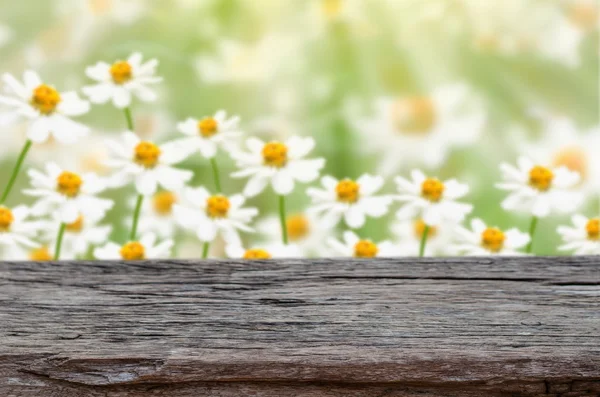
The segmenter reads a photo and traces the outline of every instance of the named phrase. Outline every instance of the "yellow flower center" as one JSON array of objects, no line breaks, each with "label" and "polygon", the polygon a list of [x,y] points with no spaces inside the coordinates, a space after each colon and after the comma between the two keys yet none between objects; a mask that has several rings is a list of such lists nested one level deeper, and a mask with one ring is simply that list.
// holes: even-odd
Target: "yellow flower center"
[{"label": "yellow flower center", "polygon": [[0,207],[0,232],[8,232],[14,220],[14,217],[10,209],[9,209],[5,207]]},{"label": "yellow flower center", "polygon": [[213,117],[209,117],[203,119],[198,122],[198,129],[201,135],[205,138],[210,138],[218,132],[218,123]]},{"label": "yellow flower center", "polygon": [[[420,240],[425,232],[425,230],[427,226],[424,222],[423,220],[419,219],[414,222],[414,232],[416,237]],[[427,233],[427,237],[430,238],[436,235],[438,231],[438,228],[434,226],[429,226],[428,232]]]},{"label": "yellow flower center", "polygon": [[329,19],[332,19],[338,16],[341,12],[343,8],[343,0],[321,0],[321,10],[324,16]]},{"label": "yellow flower center", "polygon": [[287,161],[287,156],[288,148],[283,143],[277,142],[270,142],[265,144],[262,150],[263,161],[265,165],[273,167],[280,168],[286,165]]},{"label": "yellow flower center", "polygon": [[263,249],[248,249],[244,254],[243,259],[248,259],[252,260],[257,259],[268,259],[272,258],[271,254],[265,250]]},{"label": "yellow flower center", "polygon": [[428,178],[421,184],[421,195],[426,199],[432,202],[438,202],[442,198],[445,188],[444,184],[439,180],[435,178]]},{"label": "yellow flower center", "polygon": [[437,118],[435,106],[431,98],[418,96],[417,97],[403,98],[394,103],[392,110],[392,119],[399,132],[413,134],[424,134],[429,132],[435,124]]},{"label": "yellow flower center", "polygon": [[138,164],[146,168],[152,168],[156,166],[158,162],[161,152],[160,148],[152,142],[144,141],[140,141],[135,148],[134,153],[134,161]]},{"label": "yellow flower center", "polygon": [[588,162],[586,154],[582,148],[575,146],[567,147],[561,150],[555,154],[553,161],[553,165],[557,167],[564,166],[571,170],[579,173],[582,179],[584,179],[587,173],[588,169]]},{"label": "yellow flower center", "polygon": [[540,191],[547,191],[551,186],[554,176],[553,172],[547,168],[540,166],[536,166],[530,170],[529,175],[529,185],[536,189]]},{"label": "yellow flower center", "polygon": [[589,220],[586,226],[587,235],[589,240],[600,240],[600,218],[595,218]]},{"label": "yellow flower center", "polygon": [[288,236],[291,241],[296,241],[300,240],[308,235],[310,231],[310,225],[309,221],[305,216],[301,214],[297,214],[287,218],[286,225]]},{"label": "yellow flower center", "polygon": [[34,249],[29,252],[29,259],[33,261],[49,261],[53,259],[53,257],[46,246],[45,246],[38,248]]},{"label": "yellow flower center", "polygon": [[35,88],[31,102],[32,106],[36,108],[39,112],[43,114],[48,115],[53,113],[60,102],[61,101],[61,97],[58,91],[52,87],[43,84]]},{"label": "yellow flower center", "polygon": [[111,9],[112,7],[111,0],[89,0],[89,3],[88,3],[90,11],[95,15],[102,15],[108,13]]},{"label": "yellow flower center", "polygon": [[475,40],[475,46],[481,50],[488,51],[492,52],[497,50],[499,46],[499,40],[497,35],[491,33],[486,34],[482,34],[478,36]]},{"label": "yellow flower center", "polygon": [[75,197],[79,194],[81,186],[83,182],[81,178],[78,174],[71,172],[67,171],[63,171],[57,178],[57,185],[56,190],[63,195],[71,198]]},{"label": "yellow flower center", "polygon": [[172,213],[173,206],[177,201],[177,196],[173,193],[169,191],[163,191],[156,194],[153,198],[153,205],[154,211],[160,215],[166,216]]},{"label": "yellow flower center", "polygon": [[82,215],[78,215],[80,216],[72,223],[66,225],[65,227],[66,231],[74,233],[79,233],[83,229],[84,223],[84,218]]},{"label": "yellow flower center", "polygon": [[339,181],[336,187],[337,200],[341,202],[350,203],[354,203],[358,200],[360,192],[360,185],[354,181],[349,179],[346,179]]},{"label": "yellow flower center", "polygon": [[378,248],[375,244],[368,240],[361,240],[355,244],[354,249],[354,256],[360,258],[372,258],[376,256],[378,252]]},{"label": "yellow flower center", "polygon": [[593,4],[580,2],[571,6],[568,12],[568,16],[572,23],[580,28],[585,31],[589,31],[595,28],[598,24],[600,13],[599,9]]},{"label": "yellow flower center", "polygon": [[141,260],[145,259],[145,248],[141,243],[137,242],[129,242],[122,246],[120,253],[121,257],[125,260]]},{"label": "yellow flower center", "polygon": [[112,77],[114,83],[121,85],[131,80],[132,76],[132,67],[128,62],[124,61],[116,61],[110,68],[110,73]]},{"label": "yellow flower center", "polygon": [[220,195],[216,195],[208,198],[206,202],[207,205],[206,210],[207,215],[212,218],[225,218],[227,215],[231,205],[227,197]]},{"label": "yellow flower center", "polygon": [[492,252],[499,252],[503,248],[505,239],[506,238],[504,234],[500,229],[496,228],[487,228],[481,235],[481,245],[486,249]]}]

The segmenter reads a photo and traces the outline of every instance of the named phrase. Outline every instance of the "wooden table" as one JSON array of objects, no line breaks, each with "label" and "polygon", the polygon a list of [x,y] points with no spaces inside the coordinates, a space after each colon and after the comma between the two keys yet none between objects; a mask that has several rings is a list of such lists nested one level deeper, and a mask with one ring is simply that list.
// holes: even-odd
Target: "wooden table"
[{"label": "wooden table", "polygon": [[326,397],[473,396],[600,396],[600,257],[530,258],[424,259],[240,261],[204,261],[16,263],[0,263],[0,397],[25,396],[61,397],[168,396],[213,396]]}]

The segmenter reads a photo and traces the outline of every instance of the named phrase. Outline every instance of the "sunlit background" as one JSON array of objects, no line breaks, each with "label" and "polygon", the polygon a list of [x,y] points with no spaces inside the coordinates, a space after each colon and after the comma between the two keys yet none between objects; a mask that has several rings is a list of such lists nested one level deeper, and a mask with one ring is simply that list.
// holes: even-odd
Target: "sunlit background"
[{"label": "sunlit background", "polygon": [[[327,158],[326,172],[337,177],[357,177],[366,171],[387,177],[386,192],[394,192],[393,175],[407,175],[415,166],[441,178],[456,178],[471,185],[468,200],[475,205],[474,214],[492,225],[528,230],[529,217],[503,211],[499,204],[507,194],[493,187],[500,179],[499,163],[513,163],[523,153],[550,164],[563,164],[582,173],[587,200],[580,212],[592,217],[600,209],[599,53],[598,26],[600,5],[596,0],[128,0],[0,0],[0,70],[18,75],[30,67],[56,86],[78,90],[91,81],[84,75],[85,66],[126,57],[135,50],[160,61],[159,74],[164,77],[158,102],[132,107],[139,135],[161,142],[177,136],[176,123],[189,117],[200,118],[221,109],[240,115],[243,132],[267,139],[299,134],[313,136],[317,142],[316,155]],[[34,148],[27,160],[26,169],[53,160],[66,167],[104,172],[102,140],[127,128],[122,113],[107,105],[94,107],[82,120],[92,127],[92,135],[71,147],[49,143]],[[3,128],[0,137],[1,185],[5,184],[25,137],[25,124]],[[133,187],[109,193],[118,202],[107,219],[114,226],[112,240],[125,241]],[[556,225],[568,223],[569,216],[554,216],[541,221],[534,249],[535,254],[558,254]],[[393,212],[386,218],[368,221],[359,234],[378,240],[389,237]],[[193,183],[214,187],[208,162],[200,156],[187,160],[182,166],[197,171]],[[276,212],[276,196],[267,192],[249,202],[260,208],[262,218]],[[180,256],[198,256],[202,244],[182,235],[178,237]],[[292,194],[289,213],[304,211],[309,202],[303,187]],[[225,193],[240,192],[245,182],[223,177]],[[225,173],[233,171],[233,162],[223,154],[218,158]],[[15,190],[8,205],[32,201]],[[386,126],[403,125],[403,132],[395,134]],[[29,182],[23,173],[16,188],[22,188]],[[249,240],[264,241],[259,233]],[[442,96],[446,107],[437,107]]]}]

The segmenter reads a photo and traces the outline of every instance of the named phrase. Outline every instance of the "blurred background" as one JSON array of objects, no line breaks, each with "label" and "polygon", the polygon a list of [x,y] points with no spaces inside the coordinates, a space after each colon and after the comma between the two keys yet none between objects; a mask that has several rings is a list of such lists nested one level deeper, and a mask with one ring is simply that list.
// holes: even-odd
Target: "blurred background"
[{"label": "blurred background", "polygon": [[[554,165],[563,164],[582,173],[587,199],[581,213],[596,216],[600,208],[599,51],[598,28],[600,5],[596,0],[117,0],[0,0],[0,71],[20,75],[27,67],[38,71],[45,80],[62,90],[77,89],[92,82],[84,75],[85,67],[102,60],[111,62],[135,51],[160,60],[159,72],[164,78],[158,103],[133,104],[138,135],[161,142],[179,136],[175,123],[189,117],[200,118],[221,109],[240,115],[244,132],[270,140],[295,134],[310,135],[317,140],[316,155],[327,158],[326,172],[339,178],[359,176],[366,172],[387,176],[385,192],[394,192],[393,175],[406,175],[416,167],[441,178],[454,177],[472,186],[468,199],[476,206],[473,214],[491,225],[528,229],[530,217],[503,211],[499,204],[506,194],[493,186],[500,181],[499,163],[513,163],[524,154]],[[53,160],[66,167],[102,172],[103,140],[126,129],[123,114],[109,105],[95,107],[82,119],[92,127],[93,135],[72,147],[50,143],[32,148],[25,169]],[[0,184],[5,184],[24,140],[25,124],[4,128],[0,136]],[[558,254],[556,225],[569,223],[567,215],[541,221],[534,247],[535,254]],[[133,188],[108,193],[118,201],[107,222],[114,225],[112,239],[123,242],[129,225],[124,224]],[[389,237],[393,213],[386,218],[368,221],[359,234],[377,241]],[[198,155],[181,166],[196,171],[194,183],[214,187],[208,162]],[[261,208],[262,217],[276,213],[276,198],[269,190],[249,202]],[[309,203],[303,187],[291,196],[290,213],[303,211]],[[180,255],[195,256],[201,251],[200,243],[180,237]],[[225,194],[240,192],[245,182],[223,176]],[[223,152],[218,159],[223,172],[230,173],[234,165]],[[31,201],[15,190],[8,205]],[[26,186],[28,178],[21,173],[16,188]],[[249,240],[262,241],[258,234]]]}]

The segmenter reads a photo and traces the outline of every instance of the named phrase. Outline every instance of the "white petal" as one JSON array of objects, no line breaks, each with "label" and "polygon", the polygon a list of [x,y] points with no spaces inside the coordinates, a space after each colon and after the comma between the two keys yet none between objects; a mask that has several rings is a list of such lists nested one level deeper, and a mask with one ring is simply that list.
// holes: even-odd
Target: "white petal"
[{"label": "white petal", "polygon": [[183,188],[188,181],[193,177],[193,172],[188,170],[184,170],[166,166],[161,166],[156,169],[156,173],[158,181],[162,186],[168,190],[173,191],[177,191]]},{"label": "white petal", "polygon": [[217,230],[215,223],[211,221],[206,217],[202,217],[196,231],[196,234],[199,239],[204,242],[210,242],[214,240],[216,236]]},{"label": "white petal", "polygon": [[145,171],[136,177],[135,182],[136,189],[139,194],[146,196],[152,195],[156,192],[157,188],[157,181],[155,173],[150,171]]},{"label": "white petal", "polygon": [[92,103],[99,104],[103,104],[108,102],[112,98],[114,90],[114,86],[109,83],[102,83],[90,86],[86,86],[82,88],[83,93],[87,96]]},{"label": "white petal", "polygon": [[263,191],[269,181],[269,177],[263,175],[257,174],[259,175],[255,175],[249,179],[244,189],[243,194],[247,197],[252,197],[257,195]]},{"label": "white petal", "polygon": [[348,226],[355,229],[363,226],[365,222],[365,215],[363,212],[361,207],[353,205],[344,213],[344,218]]},{"label": "white petal", "polygon": [[120,86],[114,88],[113,93],[113,102],[114,106],[120,109],[123,109],[127,107],[131,104],[131,93],[125,88]]},{"label": "white petal", "polygon": [[290,194],[293,190],[294,186],[294,181],[289,172],[284,168],[282,168],[273,175],[272,180],[272,184],[273,188],[277,194],[282,195],[286,195]]}]

